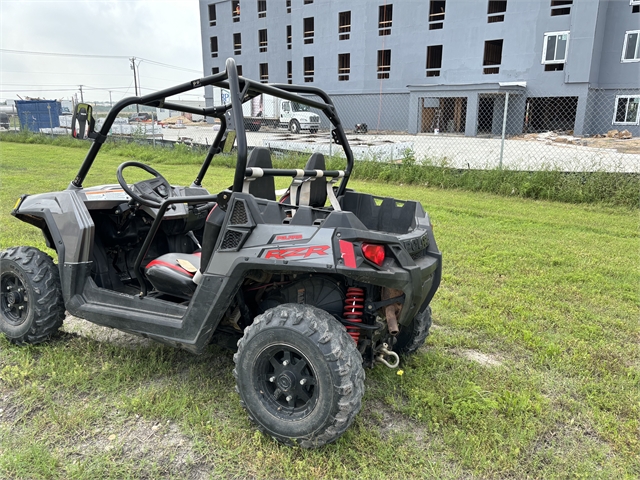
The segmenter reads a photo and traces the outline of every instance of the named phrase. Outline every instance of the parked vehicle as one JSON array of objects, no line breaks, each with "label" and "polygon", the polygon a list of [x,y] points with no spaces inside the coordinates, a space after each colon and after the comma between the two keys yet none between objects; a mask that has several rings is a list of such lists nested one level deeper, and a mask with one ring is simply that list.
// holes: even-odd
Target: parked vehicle
[{"label": "parked vehicle", "polygon": [[151,114],[145,112],[141,112],[131,115],[128,120],[130,122],[128,123],[147,122],[152,120],[152,118]]},{"label": "parked vehicle", "polygon": [[320,116],[310,110],[309,106],[304,104],[263,94],[256,97],[243,105],[244,120],[244,124],[247,129],[251,131],[257,131],[263,126],[276,128],[276,127],[288,129],[291,133],[296,134],[306,131],[313,133],[317,133],[320,125]]},{"label": "parked vehicle", "polygon": [[[0,330],[16,345],[46,341],[62,324],[65,313],[200,354],[212,341],[236,350],[234,374],[241,403],[259,429],[282,443],[314,448],[336,440],[350,426],[361,407],[365,377],[364,368],[380,363],[396,369],[402,354],[412,354],[425,342],[431,323],[431,301],[441,281],[441,255],[436,244],[430,219],[419,202],[379,197],[346,189],[355,162],[341,123],[329,96],[319,88],[288,85],[285,90],[237,76],[236,62],[228,58],[224,72],[144,96],[124,98],[111,109],[100,131],[92,131],[94,122],[87,122],[92,144],[76,176],[65,191],[20,196],[11,215],[42,230],[48,246],[57,251],[58,265],[45,253],[33,247],[17,246],[0,252]],[[84,187],[84,181],[119,111],[133,104],[159,105],[219,119],[219,131],[191,185],[172,185],[158,171],[140,162],[125,161],[114,172],[119,184]],[[320,110],[332,124],[334,137],[345,153],[345,169],[328,171],[323,155],[314,152],[303,169],[273,169],[269,150],[260,147],[248,152],[241,104],[263,93]],[[237,158],[233,186],[217,194],[210,194],[201,184],[214,155],[229,149],[226,113],[232,114],[236,126]],[[165,99],[207,85],[230,88],[230,103],[216,107],[199,108],[170,104]],[[124,174],[132,169],[142,169],[153,177],[130,185]],[[274,178],[292,177],[287,194],[277,200]],[[312,93],[317,100],[298,95]]]}]

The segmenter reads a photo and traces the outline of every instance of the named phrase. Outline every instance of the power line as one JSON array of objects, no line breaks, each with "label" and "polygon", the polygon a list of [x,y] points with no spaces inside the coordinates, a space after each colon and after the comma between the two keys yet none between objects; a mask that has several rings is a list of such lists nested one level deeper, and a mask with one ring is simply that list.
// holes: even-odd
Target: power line
[{"label": "power line", "polygon": [[[36,55],[67,57],[95,58],[116,59],[131,59],[127,56],[117,55],[82,54],[51,52],[47,52],[29,51],[9,49],[0,48],[0,52],[13,54]],[[135,57],[139,59],[154,65],[170,68],[178,70],[189,71],[198,73],[202,73],[200,70],[190,69],[189,68],[172,65],[140,57]]]},{"label": "power line", "polygon": [[[62,72],[40,71],[29,71],[25,70],[19,71],[7,70],[3,70],[2,73],[4,74],[9,73],[32,74],[62,75],[75,75],[110,76],[124,76],[129,77],[129,74],[104,73],[97,73],[75,72]],[[153,76],[148,78],[154,78]]]},{"label": "power line", "polygon": [[85,54],[58,53],[56,52],[45,52],[29,51],[8,49],[0,48],[0,52],[16,54],[33,55],[60,56],[58,57],[72,57],[95,58],[127,59],[127,56],[111,55]]},{"label": "power line", "polygon": [[143,58],[139,57],[137,57],[144,61],[151,64],[173,69],[187,71],[193,72],[201,74],[203,72],[200,70],[190,69],[188,68],[175,66]]},{"label": "power line", "polygon": [[[2,86],[12,86],[35,87],[68,87],[77,86],[77,84],[26,84],[6,83],[2,83]],[[104,87],[87,87],[90,89],[104,89]],[[128,87],[123,86],[121,87],[108,87],[112,89],[126,88]]]}]

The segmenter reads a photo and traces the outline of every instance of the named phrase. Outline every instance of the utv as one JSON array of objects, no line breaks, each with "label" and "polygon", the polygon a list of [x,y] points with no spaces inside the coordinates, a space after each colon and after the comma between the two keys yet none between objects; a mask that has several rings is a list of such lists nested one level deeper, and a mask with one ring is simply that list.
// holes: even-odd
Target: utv
[{"label": "utv", "polygon": [[[94,140],[75,178],[65,191],[20,196],[11,215],[42,230],[48,246],[57,251],[57,266],[49,256],[33,247],[14,247],[1,252],[1,331],[15,344],[45,342],[62,324],[65,313],[200,354],[212,341],[236,348],[234,370],[240,401],[257,427],[280,442],[314,448],[335,440],[349,427],[361,406],[365,376],[363,368],[379,363],[397,368],[400,355],[413,353],[425,342],[431,323],[430,303],[441,281],[441,258],[428,216],[418,202],[382,198],[346,189],[355,160],[330,96],[316,87],[263,84],[238,76],[234,60],[229,59],[223,72],[148,95],[123,99],[112,108],[99,132],[89,112],[87,133]],[[217,118],[221,126],[191,186],[174,186],[152,167],[135,161],[122,162],[115,174],[119,184],[84,187],[83,183],[118,113],[131,104],[166,108]],[[241,104],[262,93],[307,105],[322,112],[331,123],[334,141],[344,149],[345,170],[326,170],[323,154],[312,154],[304,169],[274,169],[269,150],[258,147],[248,150]],[[210,194],[201,184],[213,157],[234,143],[229,124],[236,126],[237,160],[233,185],[218,194]],[[230,104],[199,109],[172,103],[166,98],[204,86],[216,86],[230,90]],[[290,188],[279,200],[276,196],[274,177],[292,177]],[[136,168],[148,172],[152,177],[129,185],[125,171]]]}]

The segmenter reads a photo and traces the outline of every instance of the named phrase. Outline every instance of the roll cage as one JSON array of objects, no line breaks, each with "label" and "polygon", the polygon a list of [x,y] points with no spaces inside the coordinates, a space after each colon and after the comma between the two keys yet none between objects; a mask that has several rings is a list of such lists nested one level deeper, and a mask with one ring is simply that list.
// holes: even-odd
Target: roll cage
[{"label": "roll cage", "polygon": [[[122,99],[110,110],[99,132],[92,132],[91,136],[94,140],[75,178],[67,188],[80,190],[87,175],[118,114],[126,107],[135,104],[174,110],[220,119],[220,128],[193,183],[194,186],[200,186],[214,155],[219,153],[228,128],[225,115],[230,109],[236,131],[237,147],[237,160],[233,184],[231,192],[242,192],[244,177],[261,176],[298,176],[315,177],[319,173],[315,170],[303,171],[298,170],[264,169],[259,172],[246,168],[248,153],[248,147],[243,117],[242,104],[261,94],[267,94],[321,110],[333,125],[332,139],[343,147],[346,158],[346,167],[344,171],[325,171],[321,174],[326,177],[343,177],[336,193],[338,197],[345,192],[348,180],[354,164],[354,158],[341,123],[332,101],[326,93],[319,88],[306,86],[283,84],[264,84],[239,76],[234,59],[230,58],[226,61],[225,71],[217,74],[201,78],[147,95]],[[230,90],[230,102],[222,106],[199,108],[168,102],[166,98],[205,86],[216,86]],[[302,95],[313,95],[319,97],[319,101]]]}]

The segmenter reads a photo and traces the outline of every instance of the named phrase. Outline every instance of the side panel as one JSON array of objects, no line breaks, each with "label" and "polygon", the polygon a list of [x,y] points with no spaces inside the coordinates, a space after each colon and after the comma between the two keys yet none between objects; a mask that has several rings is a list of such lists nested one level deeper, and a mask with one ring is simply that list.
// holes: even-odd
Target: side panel
[{"label": "side panel", "polygon": [[[47,217],[53,220],[53,225],[46,223],[51,232],[57,231],[64,244],[64,258],[59,259],[59,263],[76,263],[90,261],[91,248],[94,238],[94,224],[83,202],[78,196],[77,192],[72,190],[27,196],[13,214],[19,218],[23,216],[28,216],[46,218]],[[51,214],[45,216],[45,211]]]}]

